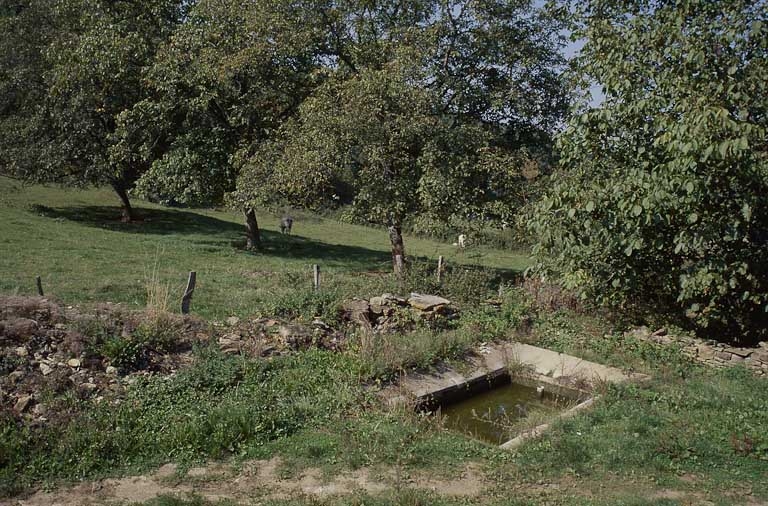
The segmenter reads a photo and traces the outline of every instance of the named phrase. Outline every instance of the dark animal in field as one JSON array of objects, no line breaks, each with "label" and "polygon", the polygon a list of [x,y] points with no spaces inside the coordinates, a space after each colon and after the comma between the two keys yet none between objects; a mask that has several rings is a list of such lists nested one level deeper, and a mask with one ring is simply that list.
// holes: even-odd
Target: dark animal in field
[{"label": "dark animal in field", "polygon": [[291,232],[293,222],[293,218],[289,217],[285,217],[281,218],[280,225],[280,229],[281,233],[286,234],[290,234]]}]

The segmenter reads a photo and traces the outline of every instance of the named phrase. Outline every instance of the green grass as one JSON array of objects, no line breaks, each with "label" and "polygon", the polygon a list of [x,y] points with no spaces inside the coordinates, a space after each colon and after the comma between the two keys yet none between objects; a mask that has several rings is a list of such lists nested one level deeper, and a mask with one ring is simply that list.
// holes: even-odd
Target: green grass
[{"label": "green grass", "polygon": [[[47,292],[66,304],[115,301],[137,308],[147,305],[146,286],[158,264],[160,279],[179,294],[188,270],[197,270],[199,279],[192,310],[207,318],[260,313],[298,319],[321,313],[331,319],[338,303],[347,297],[413,289],[444,293],[463,303],[461,321],[439,329],[419,327],[415,333],[353,341],[343,354],[313,350],[271,360],[226,356],[204,346],[196,350],[193,364],[170,378],[148,377],[128,386],[126,399],[118,405],[71,400],[71,419],[54,427],[29,428],[6,414],[0,416],[0,492],[11,495],[28,486],[140,472],[170,461],[186,466],[216,458],[237,462],[281,456],[285,477],[296,477],[307,467],[319,468],[328,476],[363,467],[417,471],[450,478],[471,462],[479,465],[489,486],[486,495],[474,498],[449,498],[433,491],[396,488],[384,493],[321,498],[301,496],[261,502],[274,505],[536,505],[671,505],[708,501],[720,505],[768,501],[768,381],[751,376],[744,370],[713,371],[693,364],[674,348],[662,348],[624,336],[599,316],[568,311],[537,311],[522,290],[510,290],[499,311],[477,304],[527,264],[524,254],[479,248],[459,253],[450,245],[407,237],[406,248],[419,259],[404,281],[390,277],[386,233],[379,229],[348,225],[300,214],[292,237],[276,233],[277,217],[262,214],[266,249],[260,254],[245,253],[239,217],[225,211],[168,209],[144,203],[137,206],[147,222],[127,225],[119,223],[115,197],[105,190],[69,191],[38,186],[26,188],[0,177],[0,293],[33,294],[35,275],[41,275]],[[542,438],[511,454],[444,429],[437,419],[381,407],[371,395],[370,382],[405,367],[428,365],[438,358],[458,358],[472,343],[506,338],[525,319],[531,326],[527,339],[542,346],[652,375],[652,380],[640,385],[606,386],[595,408],[560,424]],[[197,497],[164,497],[148,502],[147,506],[205,506],[216,503]],[[438,254],[458,266],[439,287],[430,271]],[[318,295],[310,289],[310,266],[315,262],[323,266],[323,289]],[[670,490],[684,494],[678,500],[658,494]],[[753,495],[730,495],[746,487]]]},{"label": "green grass", "polygon": [[[372,290],[397,288],[387,274],[391,271],[386,230],[340,223],[304,213],[297,213],[293,236],[284,236],[277,231],[278,217],[264,213],[259,214],[265,249],[259,253],[244,252],[244,229],[240,215],[229,211],[173,209],[138,201],[133,204],[144,222],[125,224],[120,222],[117,197],[107,189],[64,190],[57,187],[23,186],[16,180],[0,178],[0,293],[35,294],[34,276],[41,275],[45,292],[68,304],[110,301],[143,308],[147,299],[146,286],[157,265],[159,281],[169,285],[174,302],[180,298],[189,271],[196,270],[198,282],[192,305],[193,312],[207,318],[219,318],[233,314],[243,316],[269,311],[276,299],[290,296],[298,287],[311,287],[311,265],[321,265],[324,288],[364,296]],[[444,255],[450,265],[472,265],[495,269],[501,275],[511,276],[527,267],[528,256],[524,253],[478,247],[460,251],[449,244],[405,236],[407,253],[435,268],[437,256]]]}]

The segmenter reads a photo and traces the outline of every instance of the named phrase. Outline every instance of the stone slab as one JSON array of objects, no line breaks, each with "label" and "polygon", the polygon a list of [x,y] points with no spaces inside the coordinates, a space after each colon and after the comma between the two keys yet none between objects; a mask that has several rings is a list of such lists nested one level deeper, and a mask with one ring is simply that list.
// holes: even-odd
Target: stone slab
[{"label": "stone slab", "polygon": [[432,396],[438,397],[486,377],[506,373],[508,365],[513,369],[522,368],[539,376],[555,379],[565,377],[582,379],[592,383],[605,381],[614,382],[645,379],[646,375],[625,372],[619,369],[592,362],[573,356],[522,343],[512,343],[485,348],[485,352],[470,360],[465,371],[459,372],[448,367],[431,374],[415,373],[406,374],[399,382],[400,395],[390,395],[390,399],[402,399],[402,395],[408,395],[419,400]]}]

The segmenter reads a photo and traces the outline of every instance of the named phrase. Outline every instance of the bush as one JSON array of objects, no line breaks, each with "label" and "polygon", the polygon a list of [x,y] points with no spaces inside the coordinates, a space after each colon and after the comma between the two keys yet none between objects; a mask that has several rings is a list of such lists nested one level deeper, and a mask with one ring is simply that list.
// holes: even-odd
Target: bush
[{"label": "bush", "polygon": [[150,352],[165,354],[176,350],[182,334],[181,321],[168,314],[153,314],[142,322],[127,336],[118,335],[115,328],[110,334],[108,325],[90,336],[95,345],[99,353],[110,359],[111,365],[127,370],[139,368],[146,366]]},{"label": "bush", "polygon": [[574,118],[560,137],[561,165],[569,174],[559,174],[555,186],[530,213],[529,232],[538,240],[533,249],[537,273],[557,277],[565,287],[577,290],[583,298],[617,306],[642,299],[655,301],[660,308],[675,307],[701,329],[720,339],[755,342],[768,336],[768,206],[768,159],[765,152],[768,63],[765,56],[768,24],[759,22],[752,2],[707,2],[701,1],[652,8],[640,14],[614,6],[601,10],[602,1],[593,2],[582,18],[585,24],[581,33],[588,41],[583,51],[582,72],[604,85],[607,97],[603,105]]}]

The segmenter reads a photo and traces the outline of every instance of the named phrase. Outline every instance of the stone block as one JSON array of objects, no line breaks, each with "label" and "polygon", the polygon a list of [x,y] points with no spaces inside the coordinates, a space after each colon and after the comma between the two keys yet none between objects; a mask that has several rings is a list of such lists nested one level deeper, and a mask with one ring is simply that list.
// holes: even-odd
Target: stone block
[{"label": "stone block", "polygon": [[728,347],[725,350],[725,351],[737,356],[744,357],[751,355],[754,350],[746,348]]},{"label": "stone block", "polygon": [[444,298],[432,295],[424,295],[415,293],[411,293],[411,297],[408,299],[408,303],[413,307],[420,310],[425,311],[432,309],[438,306],[443,306],[448,305],[452,302]]},{"label": "stone block", "polygon": [[702,360],[709,360],[715,356],[715,350],[710,347],[702,344],[697,347],[697,356]]},{"label": "stone block", "polygon": [[725,361],[730,361],[732,355],[729,353],[721,351],[716,351],[715,354],[715,358]]}]

